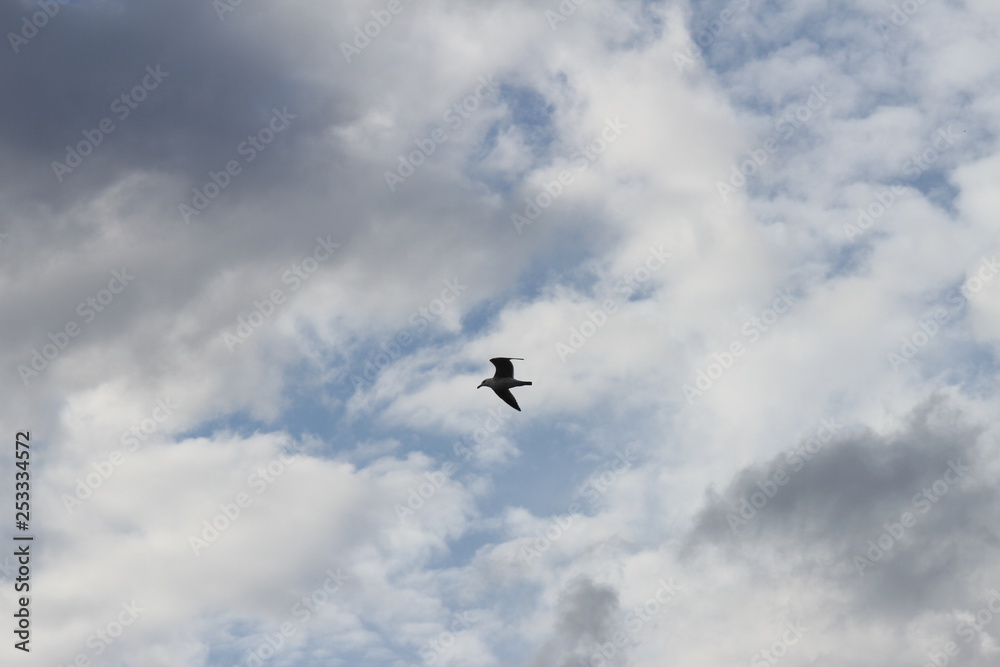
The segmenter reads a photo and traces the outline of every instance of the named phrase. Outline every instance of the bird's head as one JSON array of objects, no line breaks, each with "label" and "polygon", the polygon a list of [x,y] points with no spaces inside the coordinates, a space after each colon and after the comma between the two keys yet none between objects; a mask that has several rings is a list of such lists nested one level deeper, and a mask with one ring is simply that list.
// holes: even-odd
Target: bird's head
[{"label": "bird's head", "polygon": [[482,387],[485,386],[486,386],[486,380],[485,380],[480,383],[480,384],[477,388],[477,389]]}]

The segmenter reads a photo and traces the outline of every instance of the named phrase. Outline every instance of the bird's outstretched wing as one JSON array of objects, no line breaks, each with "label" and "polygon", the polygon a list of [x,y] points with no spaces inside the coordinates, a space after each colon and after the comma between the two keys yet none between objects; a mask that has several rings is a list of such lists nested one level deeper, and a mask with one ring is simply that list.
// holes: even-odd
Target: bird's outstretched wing
[{"label": "bird's outstretched wing", "polygon": [[516,410],[521,411],[513,395],[508,388],[494,388],[495,393],[505,402]]},{"label": "bird's outstretched wing", "polygon": [[490,359],[490,360],[497,370],[493,378],[513,378],[513,366],[510,360],[524,360],[521,358],[515,358],[498,357]]}]

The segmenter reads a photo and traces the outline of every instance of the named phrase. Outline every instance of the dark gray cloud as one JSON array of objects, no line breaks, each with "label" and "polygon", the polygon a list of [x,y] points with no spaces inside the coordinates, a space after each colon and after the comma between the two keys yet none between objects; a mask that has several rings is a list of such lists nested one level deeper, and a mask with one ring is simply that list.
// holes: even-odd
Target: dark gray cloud
[{"label": "dark gray cloud", "polygon": [[898,433],[883,437],[866,430],[833,439],[828,444],[803,442],[765,463],[743,470],[722,493],[710,491],[683,553],[687,559],[697,558],[703,548],[721,548],[733,562],[777,576],[825,580],[857,606],[852,612],[903,620],[927,610],[966,608],[979,603],[986,583],[976,578],[980,569],[996,561],[999,550],[997,492],[989,479],[981,439],[982,429],[942,398],[934,398],[913,412]]},{"label": "dark gray cloud", "polygon": [[[154,315],[139,323],[135,313],[192,311],[192,304],[234,272],[247,276],[219,294],[225,302],[207,316],[215,325],[190,343],[200,348],[276,286],[288,266],[311,252],[318,236],[329,236],[346,250],[323,267],[326,273],[350,256],[361,270],[385,277],[387,267],[425,272],[429,256],[415,249],[420,242],[443,254],[463,223],[467,197],[435,197],[414,187],[389,199],[381,172],[396,156],[348,157],[330,133],[366,108],[359,98],[388,94],[391,90],[358,92],[361,71],[330,59],[330,34],[350,33],[344,7],[327,7],[312,13],[242,3],[221,20],[210,2],[183,0],[177,3],[84,2],[65,5],[24,43],[0,55],[0,79],[9,102],[0,109],[0,176],[4,181],[0,230],[11,235],[2,249],[9,267],[32,276],[3,297],[5,312],[25,314],[5,321],[3,335],[14,351],[11,369],[77,316],[76,305],[103,286],[111,269],[127,265],[137,277],[128,290],[73,343],[73,352],[121,337],[134,343],[162,333]],[[19,32],[22,19],[39,11],[35,4],[5,3],[0,10],[0,25]],[[359,247],[349,247],[357,231],[387,216],[395,230]],[[179,205],[194,206],[195,189],[202,193],[224,181],[222,192],[186,224]],[[247,137],[271,130],[275,112],[294,117],[261,151]],[[76,167],[67,158],[67,146],[89,152]],[[470,272],[437,262],[443,272],[468,277]],[[150,345],[136,352],[136,359],[157,358]],[[321,37],[313,32],[319,16],[328,23]],[[225,175],[229,161],[239,162],[239,175]],[[370,279],[358,281],[380,292],[382,285]],[[70,170],[54,172],[53,161],[66,165]],[[43,276],[32,270],[44,260]]]},{"label": "dark gray cloud", "polygon": [[[598,584],[585,575],[579,575],[570,582],[560,596],[557,610],[556,635],[539,650],[530,663],[531,667],[554,665],[561,667],[575,667],[581,664],[587,664],[599,645],[608,643],[618,628],[615,621],[619,608],[617,592],[611,586]],[[601,664],[609,665],[625,665],[623,652],[612,644],[615,654]]]},{"label": "dark gray cloud", "polygon": [[[82,3],[65,6],[15,54],[8,50],[0,60],[0,77],[9,101],[0,112],[8,170],[37,182],[48,196],[135,169],[200,174],[226,161],[241,138],[264,127],[274,108],[288,107],[296,115],[296,134],[317,126],[317,119],[336,115],[330,94],[314,86],[305,86],[295,77],[295,56],[281,35],[282,23],[247,22],[240,18],[261,17],[253,7],[240,7],[240,13],[221,22],[209,3],[186,0],[176,3]],[[77,145],[107,117],[115,126],[83,167],[64,178],[60,188],[45,189],[46,184],[57,184],[50,162],[65,159],[67,145]],[[0,25],[15,27],[28,12],[8,2],[0,12]],[[146,78],[148,90],[136,102],[129,93],[147,77],[147,66],[161,73],[157,80]]]}]

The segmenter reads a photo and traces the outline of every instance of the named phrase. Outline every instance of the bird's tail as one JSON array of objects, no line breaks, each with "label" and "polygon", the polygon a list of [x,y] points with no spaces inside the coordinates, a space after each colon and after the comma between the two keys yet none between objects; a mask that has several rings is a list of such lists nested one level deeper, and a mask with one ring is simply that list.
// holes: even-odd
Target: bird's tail
[{"label": "bird's tail", "polygon": [[532,385],[532,381],[518,381],[517,387],[518,386],[525,386]]}]

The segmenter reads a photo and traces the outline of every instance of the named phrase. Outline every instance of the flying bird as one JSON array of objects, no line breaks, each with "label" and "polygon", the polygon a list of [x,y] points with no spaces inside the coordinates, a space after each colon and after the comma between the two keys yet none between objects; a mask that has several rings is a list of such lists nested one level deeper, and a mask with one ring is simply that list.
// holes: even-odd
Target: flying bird
[{"label": "flying bird", "polygon": [[495,375],[482,381],[478,388],[485,386],[490,388],[507,404],[520,412],[520,408],[510,390],[515,387],[532,385],[531,381],[522,381],[514,379],[512,360],[524,360],[520,358],[496,357],[489,360],[496,368]]}]

